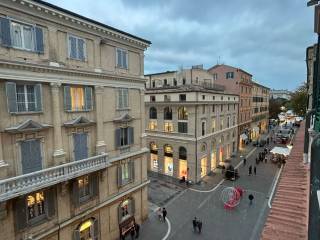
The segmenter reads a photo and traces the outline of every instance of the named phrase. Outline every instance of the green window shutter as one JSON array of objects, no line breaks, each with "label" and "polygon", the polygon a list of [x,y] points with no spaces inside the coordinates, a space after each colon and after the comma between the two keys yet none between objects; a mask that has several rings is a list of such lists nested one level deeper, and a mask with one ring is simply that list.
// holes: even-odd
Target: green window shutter
[{"label": "green window shutter", "polygon": [[35,29],[35,34],[36,42],[35,51],[39,53],[44,53],[44,45],[43,36],[43,32],[42,28],[36,26],[34,29]]},{"label": "green window shutter", "polygon": [[55,216],[56,204],[56,189],[54,188],[52,188],[45,191],[45,197],[46,203],[47,217],[50,218],[51,218]]},{"label": "green window shutter", "polygon": [[115,144],[116,148],[119,148],[121,145],[121,138],[120,137],[121,133],[121,129],[119,128],[115,130]]},{"label": "green window shutter", "polygon": [[1,39],[1,43],[2,45],[7,47],[11,47],[12,42],[11,40],[10,23],[10,19],[6,18],[0,18]]},{"label": "green window shutter", "polygon": [[117,180],[118,184],[118,187],[121,187],[122,185],[122,171],[121,164],[119,164],[117,168],[117,176],[118,180],[117,178],[118,182]]},{"label": "green window shutter", "polygon": [[71,108],[71,101],[70,86],[64,86],[64,109],[67,111],[73,110]]},{"label": "green window shutter", "polygon": [[127,128],[128,130],[128,141],[129,145],[135,144],[134,143],[134,131],[133,127],[129,127]]},{"label": "green window shutter", "polygon": [[17,107],[16,90],[16,84],[12,82],[6,82],[6,91],[7,99],[8,109],[9,113],[13,113],[17,112]]},{"label": "green window shutter", "polygon": [[80,201],[79,200],[79,192],[78,183],[77,179],[74,179],[72,186],[72,199],[75,206],[79,206]]},{"label": "green window shutter", "polygon": [[99,176],[98,172],[90,175],[90,180],[92,195],[92,197],[98,196],[99,192]]},{"label": "green window shutter", "polygon": [[77,40],[78,46],[77,46],[78,48],[77,50],[78,54],[78,59],[82,60],[83,62],[85,59],[85,43],[84,39],[79,39]]},{"label": "green window shutter", "polygon": [[118,89],[118,108],[121,109],[123,108],[123,94],[122,89]]},{"label": "green window shutter", "polygon": [[27,215],[26,208],[27,208],[26,204],[26,200],[24,196],[22,197],[20,197],[16,198],[15,205],[14,204],[15,217],[15,221],[17,230],[21,230],[26,228],[27,226]]},{"label": "green window shutter", "polygon": [[42,85],[40,84],[36,84],[34,89],[35,93],[36,103],[36,111],[40,111],[38,112],[42,111]]},{"label": "green window shutter", "polygon": [[92,100],[92,88],[90,87],[86,87],[84,88],[85,94],[85,110],[92,110],[92,105],[93,107]]},{"label": "green window shutter", "polygon": [[129,104],[128,93],[128,89],[124,89],[122,90],[123,92],[123,106],[124,108],[128,108]]},{"label": "green window shutter", "polygon": [[135,200],[133,197],[130,202],[129,201],[130,207],[129,205],[132,216],[134,216],[135,212]]},{"label": "green window shutter", "polygon": [[78,230],[74,230],[73,235],[73,239],[76,240],[80,240],[80,231]]}]

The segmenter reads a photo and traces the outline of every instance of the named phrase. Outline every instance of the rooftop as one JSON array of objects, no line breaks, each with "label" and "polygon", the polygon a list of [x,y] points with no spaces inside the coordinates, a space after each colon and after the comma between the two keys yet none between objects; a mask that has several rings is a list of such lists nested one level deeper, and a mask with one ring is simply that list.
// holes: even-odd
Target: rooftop
[{"label": "rooftop", "polygon": [[303,156],[304,134],[305,124],[302,123],[293,143],[293,148],[285,166],[283,168],[276,193],[272,203],[272,207],[269,214],[263,230],[261,239],[264,240],[308,240],[308,221],[309,189],[309,176],[310,172],[307,166],[303,162]]}]

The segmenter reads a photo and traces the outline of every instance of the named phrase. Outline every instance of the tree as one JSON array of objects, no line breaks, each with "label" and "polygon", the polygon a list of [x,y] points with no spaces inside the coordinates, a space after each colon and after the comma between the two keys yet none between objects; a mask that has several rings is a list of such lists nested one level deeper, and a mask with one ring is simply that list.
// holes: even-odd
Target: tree
[{"label": "tree", "polygon": [[305,116],[307,108],[308,94],[308,92],[307,83],[303,83],[302,85],[298,87],[296,91],[291,94],[291,104],[293,112],[300,116]]},{"label": "tree", "polygon": [[286,106],[288,101],[286,99],[278,98],[276,99],[270,99],[269,102],[269,117],[273,119],[277,119],[278,117],[278,115],[281,111],[281,106]]}]

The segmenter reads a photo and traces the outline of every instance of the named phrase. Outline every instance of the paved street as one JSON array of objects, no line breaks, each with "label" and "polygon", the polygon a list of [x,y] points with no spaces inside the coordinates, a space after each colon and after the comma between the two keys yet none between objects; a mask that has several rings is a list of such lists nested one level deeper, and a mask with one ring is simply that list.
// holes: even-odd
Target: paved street
[{"label": "paved street", "polygon": [[[182,240],[199,238],[200,239],[213,239],[222,240],[235,239],[254,240],[259,238],[268,211],[267,202],[274,178],[278,170],[277,166],[271,163],[261,163],[257,165],[257,176],[248,176],[248,167],[251,163],[254,167],[255,157],[262,148],[255,148],[251,152],[250,156],[245,167],[241,163],[239,169],[240,178],[234,182],[222,180],[222,176],[217,175],[212,177],[219,180],[212,180],[213,184],[208,183],[203,188],[196,186],[197,190],[188,189],[175,196],[169,203],[165,205],[168,211],[168,216],[171,226],[169,237],[166,239]],[[141,239],[162,239],[168,231],[168,225],[158,221],[155,214],[151,214],[150,219],[142,225]],[[226,186],[240,186],[245,189],[245,193],[239,205],[233,210],[224,210],[222,202],[220,198],[221,192]],[[195,216],[203,221],[203,231],[201,235],[192,232],[192,220]],[[255,195],[254,204],[249,206],[248,193]],[[208,189],[214,189],[209,192]]]}]

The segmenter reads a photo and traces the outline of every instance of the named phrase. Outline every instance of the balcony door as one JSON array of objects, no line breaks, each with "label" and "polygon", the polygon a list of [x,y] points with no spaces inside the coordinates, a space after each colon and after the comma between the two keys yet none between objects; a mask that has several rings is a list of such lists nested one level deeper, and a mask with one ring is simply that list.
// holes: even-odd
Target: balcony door
[{"label": "balcony door", "polygon": [[88,134],[86,133],[75,133],[73,134],[74,144],[74,158],[76,161],[79,160],[83,159],[88,158]]},{"label": "balcony door", "polygon": [[42,168],[42,162],[41,147],[40,140],[36,139],[31,140],[22,141],[21,144],[21,149],[22,169],[22,173],[25,174],[41,170]]}]

